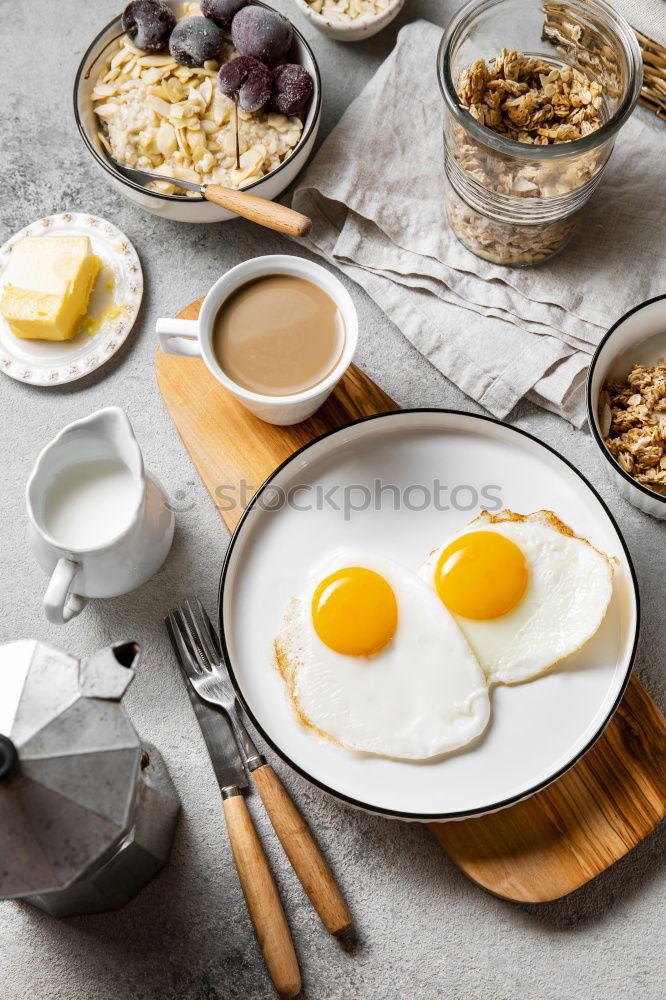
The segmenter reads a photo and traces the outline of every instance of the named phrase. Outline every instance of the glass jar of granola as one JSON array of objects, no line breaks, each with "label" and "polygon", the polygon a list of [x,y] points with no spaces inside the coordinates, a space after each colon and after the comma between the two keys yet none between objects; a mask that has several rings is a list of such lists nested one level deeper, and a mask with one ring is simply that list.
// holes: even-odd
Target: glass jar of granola
[{"label": "glass jar of granola", "polygon": [[560,251],[572,235],[582,209],[599,182],[618,133],[636,105],[642,83],[642,62],[637,39],[627,22],[602,0],[472,0],[456,14],[444,34],[438,56],[438,74],[446,109],[444,129],[447,215],[458,240],[478,256],[499,264],[524,266],[540,262]]}]

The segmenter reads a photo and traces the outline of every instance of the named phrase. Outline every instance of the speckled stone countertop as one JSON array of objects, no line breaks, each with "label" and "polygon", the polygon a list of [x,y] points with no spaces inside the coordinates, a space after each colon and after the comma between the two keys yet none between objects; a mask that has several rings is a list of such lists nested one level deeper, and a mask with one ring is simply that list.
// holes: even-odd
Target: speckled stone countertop
[{"label": "speckled stone countertop", "polygon": [[[62,388],[35,389],[0,376],[3,486],[0,492],[1,641],[37,636],[81,656],[113,640],[132,637],[143,644],[146,654],[125,702],[140,732],[161,749],[180,792],[184,809],[170,866],[127,907],[116,913],[57,921],[21,903],[0,903],[0,994],[4,1000],[263,1000],[274,995],[255,941],[231,859],[217,790],[161,625],[165,610],[194,588],[214,607],[220,564],[228,538],[166,414],[154,380],[155,317],[172,313],[205,292],[222,270],[258,253],[294,252],[294,245],[243,222],[197,227],[165,222],[120,200],[83,151],[71,112],[71,87],[76,68],[87,43],[121,6],[117,0],[34,2],[3,5],[1,152],[4,193],[0,210],[0,242],[34,218],[71,209],[93,212],[115,222],[133,241],[143,262],[147,289],[137,327],[117,357],[90,378]],[[312,824],[345,890],[359,930],[358,945],[346,951],[322,929],[256,801],[250,801],[285,902],[302,966],[305,996],[311,1000],[436,1000],[662,1000],[664,952],[663,837],[657,832],[609,872],[567,899],[543,906],[515,906],[482,893],[459,872],[421,826],[386,821],[343,807],[278,764],[277,768]],[[59,427],[108,403],[126,408],[150,468],[158,473],[174,501],[181,507],[173,550],[163,570],[139,592],[114,601],[96,602],[64,630],[47,625],[40,607],[45,580],[26,546],[23,489],[37,452]],[[597,486],[621,526],[637,568],[642,597],[642,634],[636,670],[654,697],[664,706],[664,527],[618,499],[608,484],[589,435],[528,404],[511,414],[511,422],[537,435],[577,465]],[[348,283],[364,329],[357,362],[401,404],[479,409],[418,355],[358,287]],[[288,0],[275,0],[275,6],[292,13],[314,46],[322,70],[325,98],[321,137],[329,132],[345,107],[390,50],[398,28],[413,16],[442,21],[439,0],[409,0],[398,20],[375,39],[357,46],[337,44],[317,34]]]}]

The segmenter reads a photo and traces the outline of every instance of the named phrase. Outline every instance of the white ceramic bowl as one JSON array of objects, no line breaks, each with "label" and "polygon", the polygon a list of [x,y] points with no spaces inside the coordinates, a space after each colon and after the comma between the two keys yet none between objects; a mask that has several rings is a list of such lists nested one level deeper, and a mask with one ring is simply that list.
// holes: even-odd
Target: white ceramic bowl
[{"label": "white ceramic bowl", "polygon": [[403,8],[405,0],[390,0],[388,7],[379,14],[368,14],[349,21],[343,21],[333,20],[314,11],[309,3],[304,0],[294,0],[296,5],[321,32],[338,41],[348,42],[361,41],[377,34],[394,20]]},{"label": "white ceramic bowl", "polygon": [[[124,197],[147,211],[174,221],[193,223],[204,223],[226,221],[237,218],[235,214],[200,197],[191,197],[161,194],[137,184],[117,171],[108,158],[98,138],[99,124],[94,113],[91,95],[99,68],[98,61],[104,52],[114,43],[122,32],[119,15],[100,32],[87,49],[77,71],[74,84],[74,114],[83,144],[107,179]],[[314,82],[314,90],[308,109],[300,142],[290,157],[268,175],[242,189],[269,200],[277,198],[296,177],[305,164],[314,146],[321,118],[321,79],[314,55],[306,40],[294,25],[294,39],[290,58],[304,66],[310,73]],[[167,0],[176,13],[180,13],[183,4],[178,0]]]},{"label": "white ceramic bowl", "polygon": [[666,295],[662,295],[639,305],[620,318],[602,340],[592,360],[587,378],[586,393],[588,419],[592,434],[603,457],[607,473],[622,496],[640,510],[657,518],[666,520],[666,497],[659,494],[638,483],[624,471],[605,446],[601,432],[598,414],[598,399],[604,384],[608,378],[625,378],[634,363],[653,365],[661,358],[666,357]]}]

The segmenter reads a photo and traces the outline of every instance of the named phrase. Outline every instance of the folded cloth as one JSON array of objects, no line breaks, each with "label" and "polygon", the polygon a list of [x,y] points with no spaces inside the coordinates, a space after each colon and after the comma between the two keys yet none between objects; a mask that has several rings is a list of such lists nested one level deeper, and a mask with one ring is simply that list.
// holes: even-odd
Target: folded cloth
[{"label": "folded cloth", "polygon": [[[606,173],[570,243],[559,256],[534,268],[502,268],[474,256],[459,243],[447,224],[444,201],[443,104],[436,76],[436,54],[442,29],[422,20],[402,28],[395,48],[325,142],[294,193],[293,207],[313,217],[313,227],[304,244],[360,283],[412,343],[453,382],[501,419],[525,396],[580,426],[584,419],[582,386],[590,356],[606,329],[628,309],[666,289],[666,244],[662,235],[666,208],[666,126],[647,112],[636,113],[620,133]],[[452,14],[456,3],[446,0]]]},{"label": "folded cloth", "polygon": [[663,0],[614,0],[613,7],[636,29],[653,41],[666,47],[666,13],[664,9],[666,4]]}]

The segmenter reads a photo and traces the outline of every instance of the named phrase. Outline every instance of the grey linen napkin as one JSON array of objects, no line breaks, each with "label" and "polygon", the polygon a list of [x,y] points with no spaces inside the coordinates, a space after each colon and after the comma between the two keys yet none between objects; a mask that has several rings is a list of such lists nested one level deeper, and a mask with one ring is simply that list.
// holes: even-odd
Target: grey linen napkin
[{"label": "grey linen napkin", "polygon": [[442,29],[422,20],[402,28],[395,48],[328,137],[294,193],[293,207],[313,217],[313,229],[304,244],[361,284],[416,348],[451,380],[500,419],[524,396],[580,425],[584,419],[582,386],[590,356],[606,329],[629,308],[666,289],[666,249],[663,233],[666,204],[666,126],[646,113],[634,115],[619,135],[607,172],[569,246],[554,260],[532,268],[502,268],[475,257],[458,242],[447,224],[444,201],[443,106],[436,75],[436,54]]},{"label": "grey linen napkin", "polygon": [[666,45],[666,5],[665,0],[614,0],[613,5],[618,12],[622,14],[631,25],[650,39],[663,46]]}]

